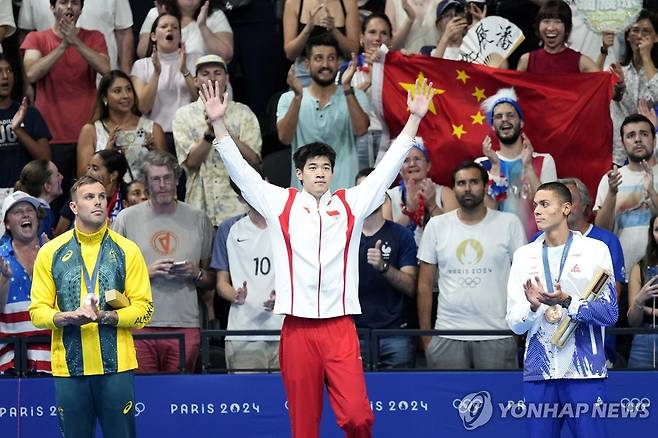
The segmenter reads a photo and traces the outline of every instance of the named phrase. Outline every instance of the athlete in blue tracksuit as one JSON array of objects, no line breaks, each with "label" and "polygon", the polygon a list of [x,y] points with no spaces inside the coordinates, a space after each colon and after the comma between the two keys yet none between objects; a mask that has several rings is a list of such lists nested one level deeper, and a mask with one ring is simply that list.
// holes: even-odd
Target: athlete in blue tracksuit
[{"label": "athlete in blue tracksuit", "polygon": [[[520,248],[515,252],[508,283],[507,321],[511,329],[519,335],[527,332],[526,351],[524,361],[524,396],[526,405],[543,403],[544,415],[528,415],[528,429],[532,437],[559,437],[563,420],[567,421],[575,437],[607,437],[605,421],[592,413],[597,403],[605,403],[604,380],[607,376],[604,346],[605,327],[615,325],[618,314],[611,257],[606,244],[569,230],[567,220],[571,207],[571,195],[567,187],[560,183],[552,182],[539,186],[534,197],[536,226],[545,233],[534,242]],[[611,274],[597,301],[586,301],[581,297],[599,267]],[[563,319],[569,316],[579,323],[574,334],[561,349],[551,342],[551,338]],[[587,404],[587,412],[580,411],[576,417],[577,403]],[[547,406],[556,404],[558,408],[545,410]],[[572,410],[562,410],[570,403]],[[567,414],[560,418],[560,412]]]}]

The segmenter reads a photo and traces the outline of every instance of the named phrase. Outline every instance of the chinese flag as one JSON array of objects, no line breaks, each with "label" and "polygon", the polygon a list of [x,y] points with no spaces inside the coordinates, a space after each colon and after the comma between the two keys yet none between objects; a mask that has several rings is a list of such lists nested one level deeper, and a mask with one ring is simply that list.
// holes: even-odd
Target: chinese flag
[{"label": "chinese flag", "polygon": [[413,91],[415,79],[424,78],[433,83],[434,95],[430,109],[421,124],[418,133],[429,150],[432,164],[430,175],[434,181],[452,187],[451,172],[462,161],[482,156],[482,140],[488,134],[494,141],[495,149],[499,148],[495,134],[487,123],[485,114],[480,108],[480,103],[501,88],[513,86],[524,115],[525,125],[524,129],[536,152],[550,153],[555,159],[558,177],[578,177],[587,185],[593,199],[601,176],[611,168],[612,130],[609,108],[613,86],[616,80],[610,73],[567,74],[563,75],[543,75],[499,69],[464,62],[444,60],[425,56],[405,56],[398,52],[389,52],[386,57],[382,82],[382,99],[383,113],[393,139],[400,132],[409,115],[406,103],[407,90]]}]

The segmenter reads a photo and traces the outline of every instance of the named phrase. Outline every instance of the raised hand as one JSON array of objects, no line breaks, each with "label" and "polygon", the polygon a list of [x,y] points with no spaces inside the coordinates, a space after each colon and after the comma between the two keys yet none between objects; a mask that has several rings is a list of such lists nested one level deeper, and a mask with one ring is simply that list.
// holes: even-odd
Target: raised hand
[{"label": "raised hand", "polygon": [[645,190],[649,193],[655,192],[654,185],[654,175],[653,170],[646,160],[642,160],[641,164],[644,172],[643,179],[643,186]]},{"label": "raised hand", "polygon": [[295,64],[293,64],[290,68],[287,75],[287,83],[291,89],[292,89],[296,96],[301,96],[303,92],[303,86],[300,80],[296,76]]},{"label": "raised hand", "polygon": [[19,128],[21,128],[26,116],[27,110],[29,105],[27,97],[23,97],[21,104],[18,110],[15,114],[11,121],[11,128],[15,131]]},{"label": "raised hand", "polygon": [[222,93],[218,80],[213,84],[210,80],[205,83],[203,83],[199,94],[204,106],[205,112],[210,121],[213,122],[219,119],[222,119],[227,109],[229,100],[227,92]]},{"label": "raised hand", "polygon": [[167,10],[166,3],[163,1],[159,1],[157,0],[153,2],[156,9],[159,15],[163,13],[167,12]]},{"label": "raised hand", "polygon": [[472,18],[472,25],[476,24],[487,16],[487,7],[486,2],[481,10],[479,5],[473,2],[469,2],[467,5],[470,11]]},{"label": "raised hand", "polygon": [[185,43],[181,42],[179,47],[177,51],[178,53],[178,67],[180,72],[184,74],[188,72],[186,61]]},{"label": "raised hand", "polygon": [[521,154],[522,164],[526,167],[532,167],[532,162],[534,149],[528,137],[523,133],[521,134],[522,144],[522,149]]},{"label": "raised hand", "polygon": [[325,6],[324,5],[324,9],[326,13],[324,17],[321,20],[320,24],[321,26],[326,28],[328,32],[332,32],[335,28],[335,19],[330,13],[327,7]]},{"label": "raised hand", "polygon": [[420,195],[424,199],[426,208],[431,212],[437,207],[436,200],[436,186],[430,178],[426,178],[420,181]]},{"label": "raised hand", "polygon": [[658,118],[655,110],[648,105],[644,99],[640,99],[638,106],[638,113],[648,118],[654,126],[658,126]]},{"label": "raised hand", "polygon": [[151,60],[153,64],[155,73],[159,75],[161,72],[161,65],[160,63],[156,45],[153,45],[153,48],[151,56]]},{"label": "raised hand", "polygon": [[657,285],[658,278],[657,274],[644,284],[635,297],[635,305],[639,307],[643,307],[648,300],[658,298],[658,283]]},{"label": "raised hand", "polygon": [[196,21],[198,26],[201,27],[206,25],[209,11],[209,0],[206,0],[205,2],[200,9]]},{"label": "raised hand", "polygon": [[535,277],[537,284],[534,284],[530,278],[526,282],[523,286],[526,298],[530,304],[532,312],[536,312],[541,305],[540,296],[541,292],[543,291],[543,287],[539,278]]},{"label": "raised hand", "polygon": [[606,49],[614,45],[615,33],[613,32],[603,32],[602,35],[602,47],[606,48]]},{"label": "raised hand", "polygon": [[270,293],[268,300],[264,301],[263,304],[264,310],[269,312],[273,311],[274,305],[275,305],[276,293],[273,289]]},{"label": "raised hand", "polygon": [[404,11],[411,22],[415,20],[416,16],[416,12],[415,11],[408,1],[409,0],[402,0],[401,4]]},{"label": "raised hand", "polygon": [[0,257],[0,277],[4,278],[5,279],[11,279],[13,275],[9,262],[6,260],[1,256]]},{"label": "raised hand", "polygon": [[381,239],[376,241],[374,248],[368,248],[367,253],[367,261],[375,270],[381,271],[383,267],[384,261],[382,257],[381,247],[382,243]]},{"label": "raised hand", "polygon": [[356,70],[357,62],[355,53],[351,53],[351,60],[349,63],[347,68],[342,75],[341,79],[341,83],[344,89],[350,88],[352,79]]},{"label": "raised hand", "polygon": [[433,84],[431,81],[428,85],[426,78],[421,83],[417,78],[413,93],[409,92],[407,98],[407,105],[410,111],[410,113],[418,117],[423,118],[427,111],[434,94],[433,89]]},{"label": "raised hand", "polygon": [[622,177],[616,165],[613,169],[607,172],[609,191],[615,194],[618,192],[618,189],[622,181]]},{"label": "raised hand", "polygon": [[486,136],[483,141],[482,146],[483,155],[488,158],[491,164],[492,168],[500,166],[500,161],[498,155],[493,149],[493,142],[491,136]]},{"label": "raised hand", "polygon": [[234,304],[242,305],[245,303],[247,295],[247,284],[245,280],[240,288],[239,286],[236,290],[236,295],[234,299]]}]

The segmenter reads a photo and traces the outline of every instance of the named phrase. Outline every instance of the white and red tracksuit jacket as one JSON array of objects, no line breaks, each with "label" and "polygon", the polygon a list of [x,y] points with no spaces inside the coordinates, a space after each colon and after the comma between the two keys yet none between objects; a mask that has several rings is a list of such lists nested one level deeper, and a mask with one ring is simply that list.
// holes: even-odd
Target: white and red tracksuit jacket
[{"label": "white and red tracksuit jacket", "polygon": [[349,189],[341,189],[332,194],[328,191],[321,198],[319,204],[311,194],[295,189],[285,189],[268,183],[244,160],[232,139],[227,136],[216,142],[215,147],[220,154],[231,178],[240,188],[245,199],[266,218],[271,238],[276,289],[275,313],[285,314],[306,318],[327,318],[361,313],[358,297],[358,259],[360,238],[364,219],[383,203],[386,190],[394,180],[412,144],[412,138],[401,134],[391,146],[374,171],[359,185]]}]

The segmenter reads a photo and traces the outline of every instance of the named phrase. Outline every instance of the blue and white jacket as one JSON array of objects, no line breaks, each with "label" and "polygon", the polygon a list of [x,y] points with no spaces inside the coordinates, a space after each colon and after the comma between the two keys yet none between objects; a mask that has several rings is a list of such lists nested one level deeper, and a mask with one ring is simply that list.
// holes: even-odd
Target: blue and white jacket
[{"label": "blue and white jacket", "polygon": [[[608,248],[603,242],[584,236],[578,232],[574,232],[573,241],[565,263],[560,283],[562,290],[572,296],[572,302],[568,309],[563,309],[562,318],[569,316],[574,320],[580,322],[574,334],[562,348],[555,347],[550,340],[560,323],[550,324],[543,315],[549,307],[542,303],[536,312],[532,312],[523,288],[524,282],[539,276],[545,288],[547,283],[545,278],[542,257],[543,235],[531,243],[520,248],[515,252],[508,282],[507,323],[516,334],[528,333],[524,361],[524,381],[533,381],[555,379],[574,379],[603,378],[607,376],[606,361],[604,349],[605,327],[614,325],[618,317],[614,275],[611,277],[598,300],[586,302],[581,296],[599,266],[613,273],[611,258]],[[552,278],[555,282],[559,268],[559,259],[549,257]],[[561,252],[563,247],[553,249]]]}]

